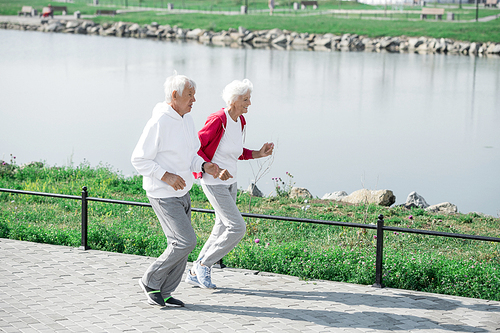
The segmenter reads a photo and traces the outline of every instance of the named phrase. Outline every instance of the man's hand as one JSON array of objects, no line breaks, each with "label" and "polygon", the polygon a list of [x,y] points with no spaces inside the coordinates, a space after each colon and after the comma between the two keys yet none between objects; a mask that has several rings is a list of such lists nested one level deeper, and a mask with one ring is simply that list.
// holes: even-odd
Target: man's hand
[{"label": "man's hand", "polygon": [[164,172],[166,173],[162,176],[161,180],[165,182],[176,190],[181,190],[185,188],[186,184],[183,178],[178,175],[167,172]]},{"label": "man's hand", "polygon": [[207,161],[204,165],[204,168],[205,172],[213,176],[213,178],[217,178],[220,172],[220,169],[218,165],[214,163],[208,162]]},{"label": "man's hand", "polygon": [[218,176],[220,179],[224,181],[229,179],[234,177],[229,173],[227,169],[223,169],[223,171],[222,169]]},{"label": "man's hand", "polygon": [[274,147],[274,143],[265,143],[260,150],[252,152],[252,156],[255,160],[255,158],[260,158],[268,156],[272,154],[273,152]]}]

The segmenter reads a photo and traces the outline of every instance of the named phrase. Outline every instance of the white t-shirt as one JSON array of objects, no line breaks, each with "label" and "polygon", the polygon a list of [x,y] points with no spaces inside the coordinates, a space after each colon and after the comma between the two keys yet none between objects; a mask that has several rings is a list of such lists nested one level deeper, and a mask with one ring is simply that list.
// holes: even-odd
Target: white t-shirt
[{"label": "white t-shirt", "polygon": [[228,185],[235,183],[237,180],[237,162],[239,157],[243,153],[242,130],[241,122],[239,116],[236,122],[231,118],[226,109],[225,108],[226,120],[226,128],[216,151],[212,159],[212,162],[217,164],[221,169],[227,169],[233,177],[225,181],[223,181],[218,178],[214,179],[211,175],[204,173],[200,182],[207,185],[219,185],[223,184]]}]

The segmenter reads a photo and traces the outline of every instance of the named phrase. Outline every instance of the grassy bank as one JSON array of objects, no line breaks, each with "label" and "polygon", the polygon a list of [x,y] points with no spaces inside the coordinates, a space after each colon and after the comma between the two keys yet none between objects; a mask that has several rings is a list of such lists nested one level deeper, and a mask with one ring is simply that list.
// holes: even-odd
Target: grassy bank
[{"label": "grassy bank", "polygon": [[[224,263],[229,266],[298,276],[305,279],[322,279],[371,285],[375,278],[375,232],[369,229],[338,227],[259,219],[247,219],[247,234],[237,247],[224,258]],[[384,285],[391,287],[495,300],[500,300],[500,247],[499,243],[460,240],[403,233],[386,233],[384,251]],[[475,214],[437,215],[428,213],[421,209],[388,208],[371,205],[347,205],[332,201],[291,199],[284,195],[265,198],[252,198],[240,191],[237,201],[241,211],[266,214],[361,223],[374,223],[380,213],[385,216],[386,225],[460,233],[500,237],[500,220]],[[80,195],[82,186],[88,186],[89,196],[147,202],[139,177],[126,178],[104,166],[94,167],[83,164],[77,167],[50,167],[41,163],[21,168],[12,163],[0,165],[0,187],[33,191]],[[0,193],[0,237],[78,247],[80,243],[80,203],[76,200],[60,199]],[[166,240],[152,209],[132,206],[89,202],[89,244],[93,249],[151,256],[159,256],[166,247]],[[214,217],[210,214],[193,213],[193,225],[198,237],[198,245],[190,256],[190,261],[195,259],[211,230]],[[212,208],[198,185],[191,190],[193,207]]]},{"label": "grassy bank", "polygon": [[[203,10],[211,10],[212,14],[189,13],[181,14],[158,10],[135,12],[113,16],[103,16],[92,18],[97,23],[120,21],[148,24],[155,21],[162,25],[168,24],[190,29],[199,28],[216,31],[243,26],[248,29],[255,30],[278,28],[298,32],[343,34],[353,33],[370,37],[393,36],[422,36],[480,42],[500,42],[500,23],[499,19],[487,22],[468,22],[464,23],[428,20],[423,21],[419,20],[420,7],[398,7],[393,9],[402,10],[411,10],[415,14],[393,14],[386,17],[378,13],[376,19],[367,19],[376,16],[368,14],[334,15],[326,13],[327,9],[368,10],[385,10],[385,6],[370,6],[354,2],[320,1],[320,11],[298,11],[302,13],[324,13],[320,15],[298,15],[296,11],[290,10],[291,2],[284,2],[276,7],[276,15],[271,16],[266,12],[258,12],[267,8],[267,1],[249,1],[249,8],[254,11],[247,15],[232,15],[214,14],[218,11],[228,10],[239,11],[242,2],[225,0],[204,2],[193,0],[187,1],[168,1],[174,4],[174,8],[181,8]],[[155,7],[159,9],[166,7],[167,1],[122,1],[101,0],[99,7],[91,6],[88,1],[77,0],[73,3],[64,3],[70,14],[77,10],[86,15],[93,15],[98,8],[107,9],[112,8],[117,9]],[[476,16],[475,7],[465,6],[461,9],[456,6],[447,8],[445,12],[452,12],[462,20],[474,20]],[[0,0],[0,15],[15,15],[22,8],[18,2]],[[42,0],[25,0],[22,5],[30,5],[39,10],[49,2]],[[500,10],[479,8],[479,17],[499,14]],[[390,17],[394,20],[384,20]],[[388,6],[388,10],[393,8]]]}]

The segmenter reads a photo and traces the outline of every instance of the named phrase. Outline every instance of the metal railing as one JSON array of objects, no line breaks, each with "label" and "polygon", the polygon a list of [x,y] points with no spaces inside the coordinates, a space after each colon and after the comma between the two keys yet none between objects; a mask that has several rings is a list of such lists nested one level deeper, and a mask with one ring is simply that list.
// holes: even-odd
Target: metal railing
[{"label": "metal railing", "polygon": [[[384,215],[379,215],[376,224],[362,224],[346,222],[311,219],[279,216],[258,214],[246,213],[240,213],[244,217],[257,218],[271,220],[296,222],[348,227],[352,227],[368,229],[375,229],[377,234],[376,243],[376,278],[372,287],[383,288],[382,280],[383,270],[383,247],[384,231],[402,232],[435,236],[474,240],[496,242],[500,242],[500,238],[443,232],[415,229],[384,226]],[[0,188],[0,192],[41,196],[64,199],[81,200],[81,245],[79,248],[83,250],[89,250],[88,241],[88,202],[91,201],[116,204],[121,204],[135,206],[150,207],[152,205],[148,203],[118,200],[101,198],[89,197],[87,188],[85,185],[82,189],[81,196],[57,194]],[[191,211],[201,213],[215,214],[214,210],[198,208],[191,208]],[[219,262],[222,267],[222,260]]]}]

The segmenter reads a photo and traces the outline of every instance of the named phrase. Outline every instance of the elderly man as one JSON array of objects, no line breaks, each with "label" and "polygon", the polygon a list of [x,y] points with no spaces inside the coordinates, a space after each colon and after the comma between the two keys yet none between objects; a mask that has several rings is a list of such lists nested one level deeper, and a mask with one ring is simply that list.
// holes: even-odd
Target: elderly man
[{"label": "elderly man", "polygon": [[171,294],[179,284],[186,266],[189,253],[196,247],[196,236],[191,224],[191,205],[189,193],[193,183],[193,172],[206,172],[215,178],[219,173],[219,168],[217,164],[206,162],[197,154],[200,144],[193,120],[189,114],[195,101],[195,83],[185,76],[175,74],[167,78],[164,85],[165,91],[165,101],[156,105],[151,118],[147,123],[132,155],[131,161],[136,170],[143,176],[143,187],[166,235],[168,244],[166,249],[163,253],[147,270],[138,282],[145,293],[149,304],[161,306],[184,306],[183,302],[172,297]]}]

